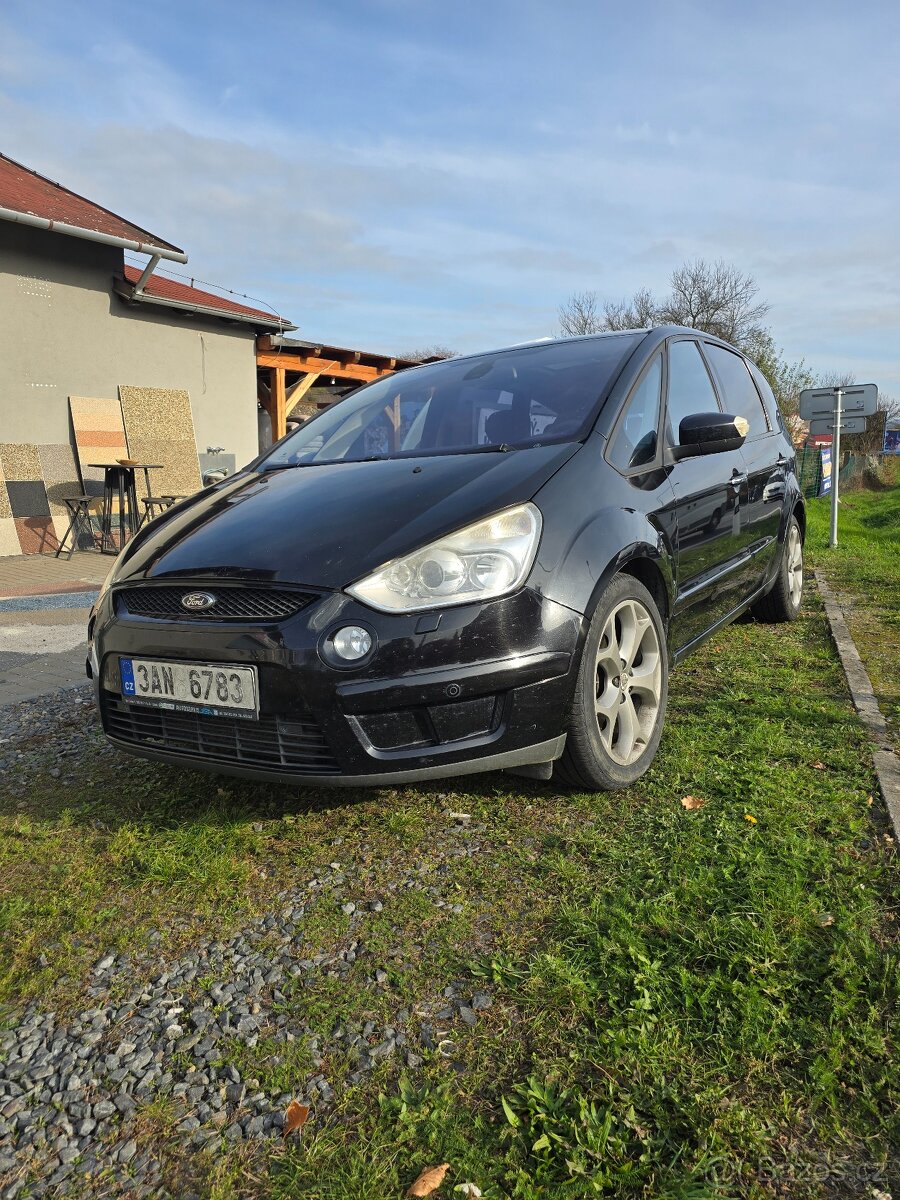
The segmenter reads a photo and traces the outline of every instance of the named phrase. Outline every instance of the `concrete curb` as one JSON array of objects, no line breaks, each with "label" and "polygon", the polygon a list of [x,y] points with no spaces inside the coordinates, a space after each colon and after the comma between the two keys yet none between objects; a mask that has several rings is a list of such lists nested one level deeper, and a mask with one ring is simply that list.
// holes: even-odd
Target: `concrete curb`
[{"label": "concrete curb", "polygon": [[887,808],[896,839],[900,840],[900,762],[890,742],[887,726],[879,707],[870,681],[842,612],[826,580],[816,570],[815,577],[823,601],[832,636],[838,652],[855,707],[875,746],[873,750],[873,761],[880,789]]}]

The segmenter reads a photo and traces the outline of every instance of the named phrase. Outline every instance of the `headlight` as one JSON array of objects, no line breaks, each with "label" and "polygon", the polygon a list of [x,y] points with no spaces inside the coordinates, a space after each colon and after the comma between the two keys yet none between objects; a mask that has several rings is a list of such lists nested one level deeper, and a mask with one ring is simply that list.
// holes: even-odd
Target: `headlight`
[{"label": "headlight", "polygon": [[541,531],[541,514],[535,505],[527,503],[506,510],[462,529],[404,557],[393,560],[371,575],[347,588],[348,592],[363,603],[384,612],[413,612],[498,597],[513,591],[521,585],[533,563]]}]

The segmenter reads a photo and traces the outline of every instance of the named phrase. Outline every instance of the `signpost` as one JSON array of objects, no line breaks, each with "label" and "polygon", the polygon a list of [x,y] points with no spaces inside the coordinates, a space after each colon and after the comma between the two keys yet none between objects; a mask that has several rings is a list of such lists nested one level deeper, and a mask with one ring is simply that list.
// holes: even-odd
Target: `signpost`
[{"label": "signpost", "polygon": [[878,390],[876,384],[852,384],[844,386],[825,387],[804,389],[800,395],[799,411],[801,419],[810,421],[810,435],[832,434],[832,470],[830,547],[837,547],[837,526],[839,494],[840,450],[841,433],[860,433],[866,431],[866,417],[875,413],[877,408]]}]

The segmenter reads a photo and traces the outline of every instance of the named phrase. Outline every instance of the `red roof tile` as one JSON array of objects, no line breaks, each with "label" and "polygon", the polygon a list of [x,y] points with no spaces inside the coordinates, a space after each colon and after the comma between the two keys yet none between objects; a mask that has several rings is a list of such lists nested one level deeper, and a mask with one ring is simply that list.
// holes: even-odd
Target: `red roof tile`
[{"label": "red roof tile", "polygon": [[180,252],[180,248],[133,224],[106,209],[10,159],[0,154],[0,207],[128,240],[145,243]]},{"label": "red roof tile", "polygon": [[[151,297],[156,297],[176,303],[186,304],[219,310],[225,315],[232,313],[261,318],[266,324],[288,326],[290,322],[274,313],[250,307],[161,275],[152,274],[144,286],[144,293]],[[140,269],[127,265],[124,269],[125,279],[132,284],[136,284],[142,273]]]}]

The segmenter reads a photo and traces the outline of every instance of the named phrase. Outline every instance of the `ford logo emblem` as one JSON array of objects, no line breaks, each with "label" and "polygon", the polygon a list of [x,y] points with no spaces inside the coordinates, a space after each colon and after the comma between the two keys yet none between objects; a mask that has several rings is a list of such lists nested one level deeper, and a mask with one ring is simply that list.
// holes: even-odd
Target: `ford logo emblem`
[{"label": "ford logo emblem", "polygon": [[211,608],[216,602],[216,596],[208,592],[198,591],[187,593],[182,597],[180,602],[183,608],[192,611],[202,611]]}]

